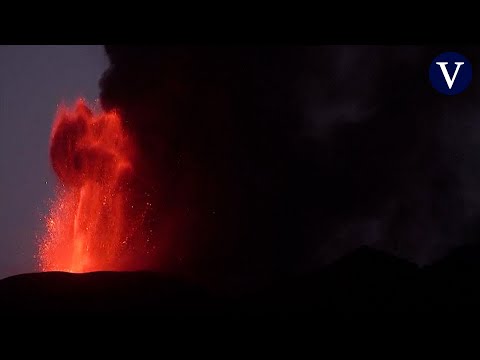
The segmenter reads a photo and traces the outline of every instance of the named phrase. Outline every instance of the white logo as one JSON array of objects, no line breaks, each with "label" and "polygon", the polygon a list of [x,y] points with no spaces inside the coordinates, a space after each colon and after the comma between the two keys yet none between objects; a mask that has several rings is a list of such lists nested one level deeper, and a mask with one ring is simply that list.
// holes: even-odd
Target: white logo
[{"label": "white logo", "polygon": [[452,78],[451,79],[446,66],[449,62],[436,62],[436,64],[440,66],[442,72],[449,89],[451,89],[454,83],[460,68],[464,63],[465,62],[455,62],[456,66],[456,69]]}]

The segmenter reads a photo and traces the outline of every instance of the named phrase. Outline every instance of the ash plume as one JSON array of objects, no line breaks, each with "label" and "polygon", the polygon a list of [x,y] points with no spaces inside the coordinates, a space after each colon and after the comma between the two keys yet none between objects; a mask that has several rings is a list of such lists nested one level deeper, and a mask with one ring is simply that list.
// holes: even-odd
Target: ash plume
[{"label": "ash plume", "polygon": [[[111,64],[101,80],[101,102],[105,110],[116,109],[138,145],[137,190],[151,195],[154,209],[148,220],[158,236],[154,239],[168,252],[159,262],[168,263],[170,268],[199,279],[213,282],[227,280],[234,286],[320,266],[363,244],[371,245],[424,264],[444,255],[451,248],[477,239],[480,212],[479,159],[478,83],[474,82],[462,96],[448,97],[437,94],[428,83],[427,67],[438,53],[452,49],[443,47],[381,46],[253,47],[167,47],[105,46]],[[480,55],[476,48],[454,48],[475,63]]]}]

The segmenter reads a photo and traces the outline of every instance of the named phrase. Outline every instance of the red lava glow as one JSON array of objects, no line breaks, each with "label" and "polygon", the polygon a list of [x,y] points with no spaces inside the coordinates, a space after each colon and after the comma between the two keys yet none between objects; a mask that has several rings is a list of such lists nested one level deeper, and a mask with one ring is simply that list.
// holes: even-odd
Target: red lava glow
[{"label": "red lava glow", "polygon": [[135,267],[132,255],[138,250],[135,241],[145,233],[143,221],[150,205],[147,201],[143,207],[134,208],[133,204],[131,186],[134,170],[135,144],[122,125],[119,115],[115,112],[95,114],[89,109],[83,100],[79,100],[73,110],[61,108],[55,120],[51,135],[50,155],[53,167],[60,181],[56,196],[46,220],[47,233],[41,243],[39,253],[41,271],[56,271],[83,272],[103,270],[129,270]]}]

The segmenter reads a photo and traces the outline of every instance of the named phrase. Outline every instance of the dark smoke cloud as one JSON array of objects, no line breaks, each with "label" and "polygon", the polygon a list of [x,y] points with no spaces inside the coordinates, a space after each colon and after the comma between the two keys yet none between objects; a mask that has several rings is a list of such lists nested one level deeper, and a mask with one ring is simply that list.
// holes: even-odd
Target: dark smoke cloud
[{"label": "dark smoke cloud", "polygon": [[464,95],[449,97],[434,93],[428,82],[428,65],[439,52],[454,50],[462,53],[474,63],[479,61],[479,50],[470,48],[351,46],[297,47],[150,47],[106,46],[111,65],[101,81],[101,100],[105,108],[118,108],[141,148],[141,163],[137,172],[145,189],[156,199],[157,213],[151,220],[161,228],[170,228],[158,242],[169,242],[171,267],[210,280],[228,279],[234,284],[319,266],[362,244],[375,246],[423,264],[441,256],[451,248],[476,239],[480,211],[479,160],[478,82],[474,81]]}]

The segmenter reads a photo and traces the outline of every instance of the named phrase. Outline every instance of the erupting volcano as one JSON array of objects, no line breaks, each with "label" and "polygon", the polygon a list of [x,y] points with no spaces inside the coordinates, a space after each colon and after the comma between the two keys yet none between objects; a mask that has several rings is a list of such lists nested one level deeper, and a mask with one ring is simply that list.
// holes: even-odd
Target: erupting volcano
[{"label": "erupting volcano", "polygon": [[95,114],[89,109],[83,100],[78,100],[74,109],[61,108],[55,120],[51,135],[50,153],[52,165],[60,181],[56,196],[47,219],[47,233],[40,246],[40,266],[43,271],[55,271],[82,272],[104,270],[130,270],[138,267],[138,253],[148,253],[146,232],[145,217],[151,205],[147,200],[139,202],[138,197],[133,190],[136,147],[134,142],[123,126],[120,116],[114,111]]}]

